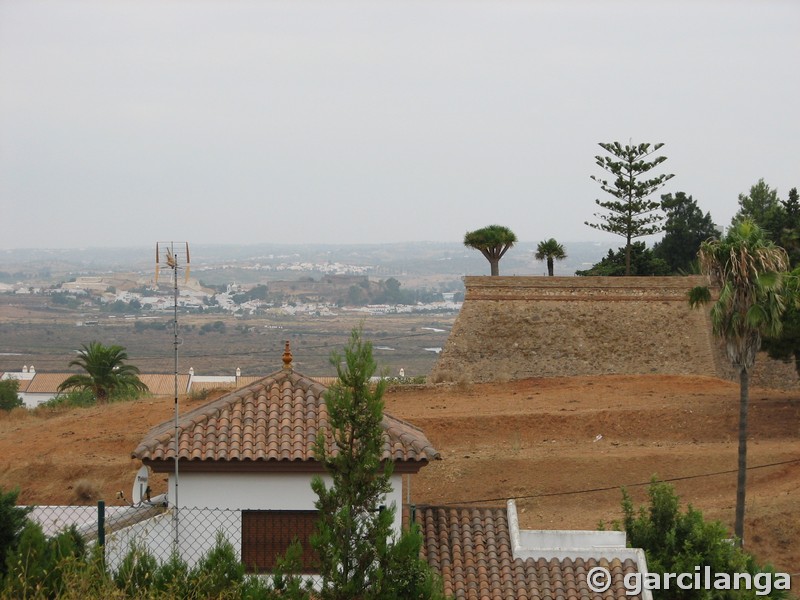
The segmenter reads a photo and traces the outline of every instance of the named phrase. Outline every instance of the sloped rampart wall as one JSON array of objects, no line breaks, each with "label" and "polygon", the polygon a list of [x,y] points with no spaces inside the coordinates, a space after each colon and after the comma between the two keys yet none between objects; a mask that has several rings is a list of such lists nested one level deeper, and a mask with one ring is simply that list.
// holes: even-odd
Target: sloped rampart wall
[{"label": "sloped rampart wall", "polygon": [[[704,277],[469,277],[464,278],[466,293],[464,304],[431,375],[432,381],[498,381],[531,377],[603,374],[690,374],[729,378],[733,375],[719,341],[712,336],[708,309],[690,309],[686,294],[692,287],[705,284]],[[755,382],[780,387],[796,384],[793,367],[760,356],[753,378]]]}]

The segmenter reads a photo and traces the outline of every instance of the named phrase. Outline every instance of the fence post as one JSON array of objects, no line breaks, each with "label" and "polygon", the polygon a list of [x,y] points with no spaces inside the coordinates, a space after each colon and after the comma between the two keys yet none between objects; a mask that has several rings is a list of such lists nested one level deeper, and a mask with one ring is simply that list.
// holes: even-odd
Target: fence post
[{"label": "fence post", "polygon": [[105,503],[103,500],[99,500],[97,504],[98,514],[97,523],[98,529],[97,534],[98,544],[101,549],[103,560],[105,555]]}]

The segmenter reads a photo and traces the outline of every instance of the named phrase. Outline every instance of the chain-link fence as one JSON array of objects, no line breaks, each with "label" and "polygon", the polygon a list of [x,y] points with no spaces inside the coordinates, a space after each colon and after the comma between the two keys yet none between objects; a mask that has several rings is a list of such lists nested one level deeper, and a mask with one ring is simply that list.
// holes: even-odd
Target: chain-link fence
[{"label": "chain-link fence", "polygon": [[274,570],[277,561],[293,541],[299,541],[303,549],[302,570],[314,580],[314,554],[308,542],[316,517],[315,511],[263,511],[204,508],[175,508],[162,503],[143,502],[136,506],[106,507],[102,501],[96,506],[34,506],[27,517],[39,524],[48,538],[72,527],[89,543],[103,545],[106,568],[112,573],[118,571],[130,552],[148,553],[161,565],[177,557],[193,569],[223,543],[233,549],[248,573],[269,574]]}]

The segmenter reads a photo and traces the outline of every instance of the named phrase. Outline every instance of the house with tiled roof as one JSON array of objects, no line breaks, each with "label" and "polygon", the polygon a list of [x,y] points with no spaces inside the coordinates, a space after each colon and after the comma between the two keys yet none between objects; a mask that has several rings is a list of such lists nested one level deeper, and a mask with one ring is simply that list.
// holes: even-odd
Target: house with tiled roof
[{"label": "house with tiled roof", "polygon": [[[233,511],[237,514],[236,525],[226,529],[226,536],[240,552],[243,563],[252,571],[271,571],[276,557],[282,554],[297,536],[311,557],[308,539],[316,520],[315,495],[310,486],[313,476],[327,477],[323,466],[315,457],[313,448],[318,434],[323,433],[330,452],[335,452],[325,399],[327,387],[293,369],[287,342],[283,369],[182,415],[152,429],[133,452],[132,457],[139,460],[154,472],[168,475],[168,497],[170,506],[180,515],[198,508]],[[383,460],[393,462],[392,491],[385,500],[396,507],[394,529],[401,531],[404,479],[440,456],[419,428],[385,414],[382,423],[384,434]],[[190,524],[184,519],[182,526],[193,530],[180,533],[193,538],[193,552],[213,545],[216,532],[206,524]],[[176,454],[178,468],[175,474]]]},{"label": "house with tiled roof", "polygon": [[[235,381],[204,381],[210,386],[240,384],[240,388],[151,429],[131,455],[168,479],[168,494],[121,510],[119,524],[107,529],[106,560],[111,569],[119,567],[132,542],[145,547],[161,560],[167,560],[177,547],[191,565],[214,545],[218,531],[225,534],[250,572],[270,572],[295,537],[302,542],[307,570],[312,573],[310,539],[317,516],[310,482],[314,475],[326,476],[312,449],[319,433],[325,434],[329,450],[335,451],[329,428],[324,384],[293,370],[288,344],[282,369],[266,377],[251,379],[237,373]],[[441,576],[446,595],[457,600],[625,598],[652,599],[649,590],[629,597],[624,579],[648,573],[643,551],[627,548],[624,532],[520,530],[514,500],[505,507],[408,506],[423,535],[422,556]],[[383,460],[393,462],[392,489],[386,501],[396,506],[394,529],[401,531],[404,493],[408,488],[403,481],[440,456],[419,428],[386,414],[382,423],[384,434]],[[600,593],[590,587],[590,574],[598,568],[608,573],[608,591]],[[28,372],[21,382],[27,385],[35,378]]]},{"label": "house with tiled roof", "polygon": [[[200,394],[220,390],[235,390],[263,379],[265,375],[242,375],[238,367],[234,375],[197,375],[191,367],[188,374],[179,374],[176,379],[174,374],[158,373],[140,373],[139,378],[148,388],[150,396],[174,396],[176,385],[179,395]],[[18,395],[23,401],[25,408],[34,408],[56,397],[59,393],[58,386],[75,372],[36,372],[33,367],[24,366],[22,371],[0,372],[0,380],[14,379],[19,382]],[[327,386],[336,381],[336,377],[322,377],[314,376],[312,380]]]},{"label": "house with tiled roof", "polygon": [[[36,372],[33,367],[24,366],[22,371],[0,373],[0,379],[15,379],[19,381],[18,395],[23,401],[25,408],[34,408],[56,397],[59,393],[59,386],[69,377],[75,374],[74,372]],[[148,386],[149,393],[153,396],[174,396],[176,382],[174,374],[139,374],[140,380]],[[190,392],[191,375],[179,374],[177,378],[178,390],[180,394],[186,394]]]},{"label": "house with tiled roof", "polygon": [[422,553],[427,562],[441,575],[445,595],[458,600],[531,600],[556,599],[575,600],[595,598],[653,600],[649,589],[629,596],[626,580],[630,588],[647,570],[646,558],[642,549],[626,548],[626,533],[614,531],[583,531],[519,530],[515,501],[509,500],[506,508],[419,506],[414,513],[424,539]]},{"label": "house with tiled roof", "polygon": [[71,375],[67,373],[38,373],[32,364],[29,368],[26,364],[20,372],[5,372],[0,375],[0,380],[18,380],[18,396],[23,402],[24,406],[31,408],[55,396],[55,391],[51,395],[50,391],[56,389],[59,383]]}]

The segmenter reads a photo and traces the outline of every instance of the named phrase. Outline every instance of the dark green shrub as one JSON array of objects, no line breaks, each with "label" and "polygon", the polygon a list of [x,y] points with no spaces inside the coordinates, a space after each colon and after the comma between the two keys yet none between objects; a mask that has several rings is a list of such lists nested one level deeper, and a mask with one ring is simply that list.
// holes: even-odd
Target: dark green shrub
[{"label": "dark green shrub", "polygon": [[[81,390],[77,389],[67,391],[58,393],[55,397],[39,405],[45,409],[72,408],[83,408],[95,406],[97,402],[91,390],[85,389]],[[118,390],[108,397],[106,401],[110,403],[117,402],[125,402],[135,400],[141,398],[143,394],[136,390]]]},{"label": "dark green shrub", "polygon": [[[693,573],[696,566],[710,567],[712,573],[774,573],[772,567],[758,565],[753,557],[733,543],[725,527],[718,521],[706,521],[701,513],[690,505],[683,514],[680,510],[680,501],[672,486],[654,479],[648,490],[649,506],[635,509],[627,491],[623,490],[624,529],[630,546],[643,549],[646,553],[648,570],[653,573]],[[785,598],[789,595],[781,590],[774,590],[768,595],[756,595],[756,590],[725,591],[721,590],[691,590],[671,589],[662,591],[653,590],[654,599],[684,600],[695,599],[712,600],[758,598]]]},{"label": "dark green shrub", "polygon": [[15,550],[27,521],[27,515],[31,508],[15,506],[19,493],[18,488],[5,493],[0,487],[0,576],[4,575],[7,571],[6,564],[6,559],[9,553]]},{"label": "dark green shrub", "polygon": [[159,567],[157,560],[143,547],[132,545],[113,577],[115,583],[118,588],[124,591],[126,595],[134,597],[151,589],[154,584],[155,574]]},{"label": "dark green shrub", "polygon": [[19,381],[15,379],[0,380],[0,410],[4,410],[9,411],[15,408],[22,407],[24,406],[24,402],[18,395],[19,385]]},{"label": "dark green shrub", "polygon": [[288,592],[282,593],[277,592],[271,588],[267,579],[255,575],[251,575],[245,577],[239,588],[239,594],[237,597],[243,600],[308,600],[308,595],[294,595]]},{"label": "dark green shrub", "polygon": [[303,571],[303,563],[302,559],[303,549],[301,544],[296,538],[288,547],[284,556],[278,557],[276,561],[276,567],[273,573],[272,583],[276,597],[285,598],[293,600],[308,600],[310,596],[311,581],[305,582],[298,574]]},{"label": "dark green shrub", "polygon": [[424,539],[416,523],[412,528],[405,531],[395,543],[389,546],[386,560],[379,572],[380,580],[377,586],[380,590],[379,597],[386,600],[432,600],[443,598],[441,582],[426,561],[420,558],[420,550]]},{"label": "dark green shrub", "polygon": [[70,408],[79,408],[90,407],[96,405],[96,400],[90,390],[70,390],[72,391],[62,392],[58,394],[53,398],[39,405],[41,407],[45,409]]},{"label": "dark green shrub", "polygon": [[192,597],[190,590],[191,580],[191,572],[186,562],[178,555],[173,553],[169,560],[158,567],[154,573],[152,585],[156,595],[163,595],[164,597],[183,598],[188,598]]},{"label": "dark green shrub", "polygon": [[222,533],[218,533],[215,546],[198,564],[192,573],[193,587],[200,598],[215,598],[232,597],[244,579],[245,568],[239,559],[233,546]]},{"label": "dark green shrub", "polygon": [[18,598],[32,597],[45,598],[59,598],[67,588],[66,578],[77,569],[82,569],[86,560],[86,549],[85,542],[74,527],[68,529],[51,538],[45,536],[40,525],[29,521],[25,526],[16,549],[8,554],[6,560],[7,571],[4,590],[9,597]]}]

